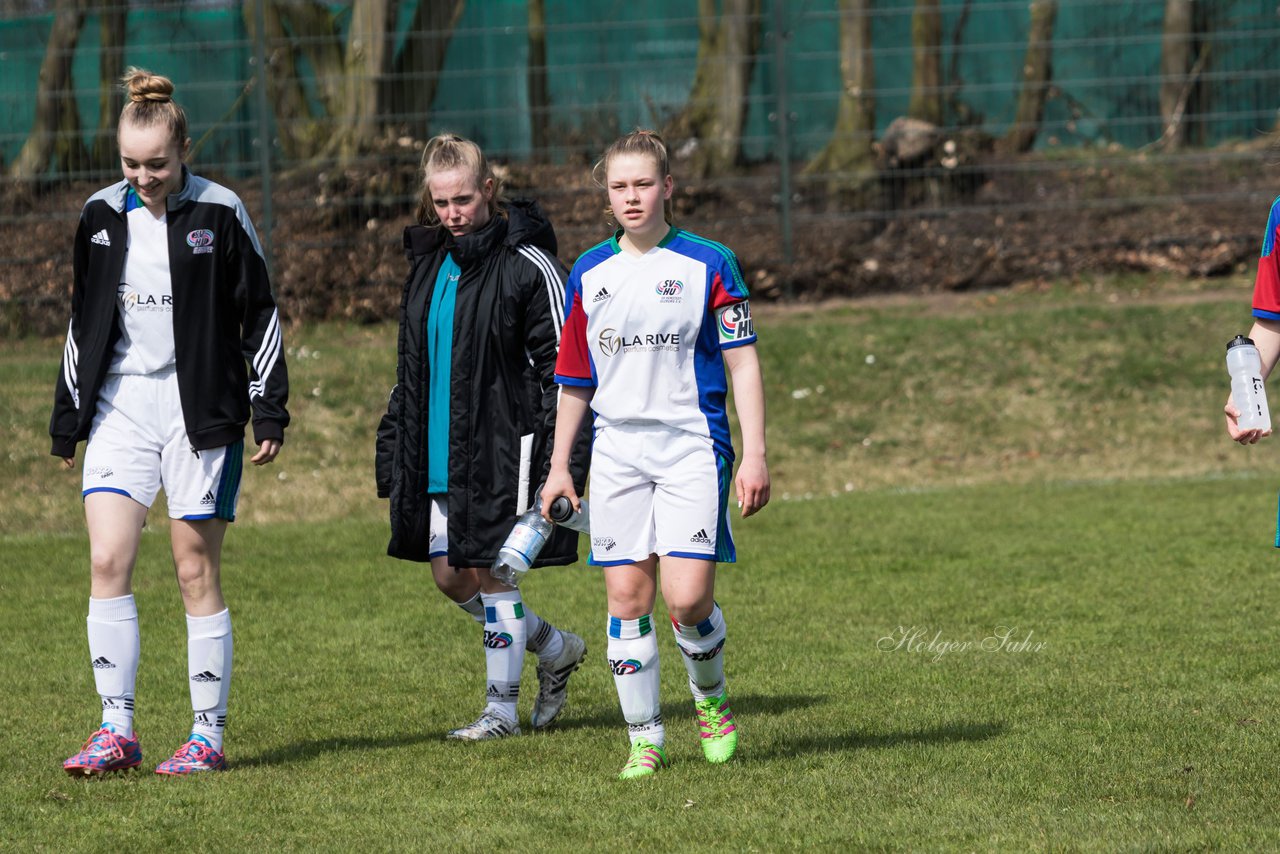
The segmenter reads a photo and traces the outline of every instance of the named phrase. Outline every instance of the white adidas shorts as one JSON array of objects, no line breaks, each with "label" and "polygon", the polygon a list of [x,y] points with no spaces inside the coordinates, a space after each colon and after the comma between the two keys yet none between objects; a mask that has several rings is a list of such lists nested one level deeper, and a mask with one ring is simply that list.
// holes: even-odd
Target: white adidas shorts
[{"label": "white adidas shorts", "polygon": [[447,556],[448,552],[448,508],[447,493],[432,493],[428,496],[430,503],[430,514],[428,532],[428,558]]},{"label": "white adidas shorts", "polygon": [[244,440],[220,448],[194,451],[186,434],[175,371],[170,370],[148,375],[108,375],[105,380],[84,455],[83,470],[83,495],[104,490],[124,495],[149,508],[162,487],[165,492],[170,518],[190,520],[216,519],[234,520],[239,493]]},{"label": "white adidas shorts", "polygon": [[717,454],[708,438],[658,424],[610,426],[597,431],[593,444],[590,480],[591,565],[608,566],[639,562],[654,554],[728,562],[737,560],[728,517],[728,499],[732,486],[732,462]]}]

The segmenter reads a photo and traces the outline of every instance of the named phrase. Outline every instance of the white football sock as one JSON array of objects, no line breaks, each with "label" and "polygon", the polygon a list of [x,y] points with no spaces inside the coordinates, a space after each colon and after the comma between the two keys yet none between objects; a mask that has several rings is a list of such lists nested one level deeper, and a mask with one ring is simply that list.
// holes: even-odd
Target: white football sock
[{"label": "white football sock", "polygon": [[133,734],[134,702],[140,650],[139,624],[135,600],[132,594],[109,599],[90,599],[87,626],[88,641],[96,688],[101,698],[102,722],[121,734],[131,738]]},{"label": "white football sock", "polygon": [[187,615],[189,686],[194,716],[192,734],[202,737],[217,751],[222,750],[232,666],[233,648],[231,622],[228,609],[204,618]]},{"label": "white football sock", "polygon": [[464,602],[459,602],[455,603],[463,610],[469,614],[478,623],[483,625],[485,621],[485,617],[484,606],[481,600],[481,595],[478,591],[474,596]]},{"label": "white football sock", "polygon": [[530,610],[526,603],[525,614],[527,630],[527,651],[536,654],[540,663],[547,664],[554,662],[564,649],[564,640],[559,630],[554,626]]},{"label": "white football sock", "polygon": [[517,589],[503,592],[481,594],[485,609],[484,637],[487,681],[486,690],[487,705],[485,711],[493,713],[513,722],[518,721],[517,706],[523,658],[527,643],[527,626],[521,595]]},{"label": "white football sock", "polygon": [[713,604],[713,610],[707,618],[695,625],[687,625],[672,621],[677,643],[682,652],[692,694],[696,701],[720,696],[725,690],[723,651],[726,635],[725,621],[718,604]]},{"label": "white football sock", "polygon": [[658,647],[650,613],[632,621],[609,616],[607,654],[624,717],[629,726],[629,733],[632,743],[643,737],[658,746],[664,745],[665,731],[660,711],[660,688]]}]

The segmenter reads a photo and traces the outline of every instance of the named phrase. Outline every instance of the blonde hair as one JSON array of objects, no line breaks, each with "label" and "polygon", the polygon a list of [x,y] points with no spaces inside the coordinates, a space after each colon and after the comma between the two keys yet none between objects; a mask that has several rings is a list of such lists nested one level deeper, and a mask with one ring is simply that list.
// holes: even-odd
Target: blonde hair
[{"label": "blonde hair", "polygon": [[[598,187],[607,191],[607,175],[609,164],[613,158],[623,155],[636,155],[650,157],[658,168],[660,180],[665,180],[670,174],[668,148],[660,134],[654,130],[638,129],[619,138],[608,147],[592,169],[592,178]],[[674,222],[674,210],[673,199],[665,199],[664,204],[664,218],[669,224]],[[610,205],[605,207],[605,215],[616,223],[616,218]]]},{"label": "blonde hair", "polygon": [[129,123],[139,127],[163,126],[168,128],[172,138],[181,149],[188,138],[188,122],[184,109],[171,98],[175,86],[169,78],[135,67],[130,67],[121,79],[121,85],[128,97],[120,115],[119,124]]},{"label": "blonde hair", "polygon": [[433,176],[439,173],[459,169],[463,170],[474,178],[477,190],[481,192],[486,181],[492,181],[493,191],[488,201],[488,206],[490,217],[502,214],[506,199],[502,196],[502,183],[490,166],[481,148],[474,142],[455,134],[445,133],[433,137],[426,145],[421,160],[422,179],[420,200],[416,216],[418,222],[423,225],[438,226],[440,221],[431,198],[430,182]]}]

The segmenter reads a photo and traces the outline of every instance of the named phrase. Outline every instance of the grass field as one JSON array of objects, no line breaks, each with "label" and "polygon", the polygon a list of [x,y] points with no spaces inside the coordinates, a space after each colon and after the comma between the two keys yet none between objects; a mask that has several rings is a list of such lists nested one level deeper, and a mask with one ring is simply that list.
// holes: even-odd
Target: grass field
[{"label": "grass field", "polygon": [[[760,312],[776,499],[760,517],[736,526],[743,563],[722,572],[717,593],[729,621],[728,669],[743,741],[738,759],[714,770],[699,758],[679,656],[666,629],[660,636],[671,770],[636,785],[615,782],[626,742],[603,654],[604,594],[595,572],[579,567],[538,571],[525,584],[533,608],[588,638],[590,657],[572,683],[570,705],[554,731],[495,744],[449,745],[440,735],[478,711],[483,687],[478,631],[435,592],[421,567],[384,558],[383,507],[371,497],[371,430],[390,379],[390,329],[326,326],[292,333],[295,428],[275,469],[247,472],[242,516],[227,540],[225,586],[235,619],[236,663],[225,775],[172,781],[145,774],[90,783],[66,778],[58,766],[97,721],[84,638],[87,551],[73,476],[45,455],[48,388],[61,343],[32,341],[0,344],[0,393],[12,437],[3,472],[0,681],[11,698],[0,737],[0,846],[16,849],[317,849],[597,850],[782,849],[1069,850],[1276,849],[1280,834],[1270,812],[1277,801],[1277,559],[1271,544],[1277,502],[1272,447],[1234,448],[1221,430],[1225,341],[1247,327],[1247,289],[1203,294],[1191,283],[1112,280],[1007,294]],[[185,737],[190,713],[184,682],[185,633],[161,515],[154,512],[135,582],[144,634],[138,721],[149,768]]]}]

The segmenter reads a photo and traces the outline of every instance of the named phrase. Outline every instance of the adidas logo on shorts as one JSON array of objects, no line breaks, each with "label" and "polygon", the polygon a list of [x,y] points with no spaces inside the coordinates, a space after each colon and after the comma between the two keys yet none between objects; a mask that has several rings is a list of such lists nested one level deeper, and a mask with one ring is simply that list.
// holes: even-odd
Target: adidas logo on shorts
[{"label": "adidas logo on shorts", "polygon": [[691,543],[706,545],[710,545],[711,541],[705,529],[701,529],[690,538]]},{"label": "adidas logo on shorts", "polygon": [[108,234],[105,228],[104,228],[90,238],[91,242],[95,244],[109,247],[111,244]]},{"label": "adidas logo on shorts", "polygon": [[202,505],[211,505],[215,503],[215,498],[212,492],[208,490],[205,494],[201,500]]}]

